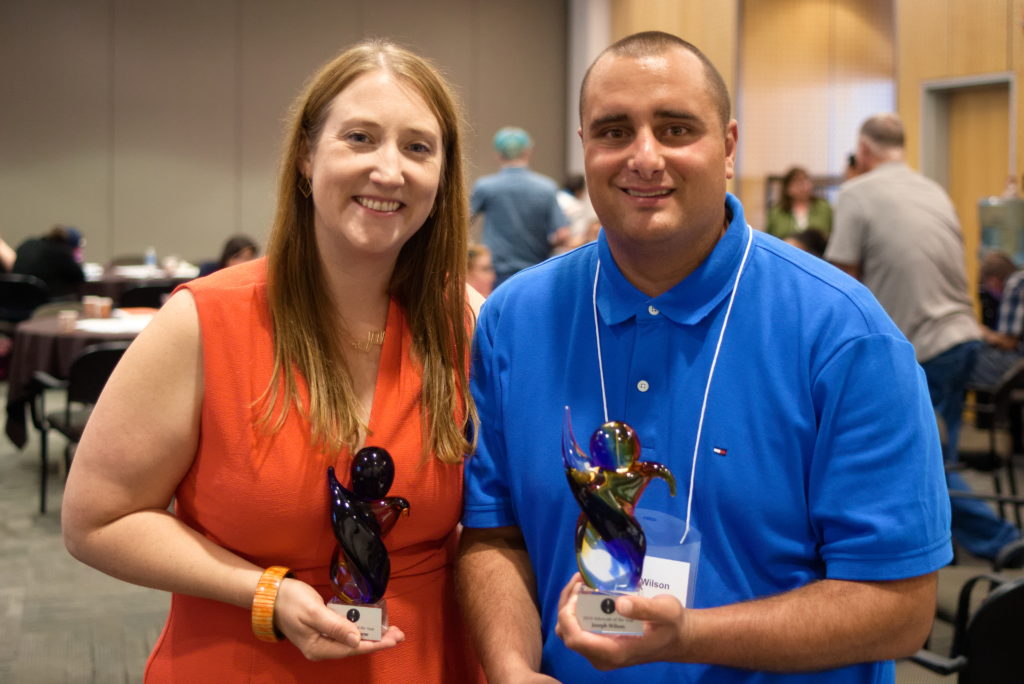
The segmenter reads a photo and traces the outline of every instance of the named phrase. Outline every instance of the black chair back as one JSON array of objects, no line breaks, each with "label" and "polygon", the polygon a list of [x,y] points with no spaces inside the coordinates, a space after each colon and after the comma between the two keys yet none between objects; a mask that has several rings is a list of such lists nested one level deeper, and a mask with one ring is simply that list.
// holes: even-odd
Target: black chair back
[{"label": "black chair back", "polygon": [[49,301],[50,293],[46,283],[37,277],[25,274],[3,273],[0,276],[0,320],[19,322],[28,319],[37,307]]},{"label": "black chair back", "polygon": [[958,679],[959,684],[1001,684],[1020,683],[1024,674],[1024,651],[1022,639],[1024,632],[1024,577],[998,586],[989,594],[971,618],[963,637],[961,654],[966,656],[967,662]]},{"label": "black chair back", "polygon": [[[40,371],[36,372],[35,379],[39,389],[34,396],[31,406],[33,424],[40,432],[40,513],[46,513],[48,466],[48,433],[52,429],[63,435],[68,443],[64,451],[65,470],[69,469],[73,453],[82,435],[92,410],[113,370],[130,344],[130,341],[113,341],[87,346],[73,361],[66,380],[60,380]],[[64,409],[53,412],[47,412],[45,405],[47,389],[62,390],[66,393]]]},{"label": "black chair back", "polygon": [[176,283],[168,281],[129,288],[123,292],[119,299],[118,306],[122,308],[129,307],[143,307],[160,308],[163,303],[163,299],[176,287]]},{"label": "black chair back", "polygon": [[69,372],[67,382],[67,401],[85,404],[95,404],[114,368],[129,345],[130,341],[116,341],[89,345],[74,360]]}]

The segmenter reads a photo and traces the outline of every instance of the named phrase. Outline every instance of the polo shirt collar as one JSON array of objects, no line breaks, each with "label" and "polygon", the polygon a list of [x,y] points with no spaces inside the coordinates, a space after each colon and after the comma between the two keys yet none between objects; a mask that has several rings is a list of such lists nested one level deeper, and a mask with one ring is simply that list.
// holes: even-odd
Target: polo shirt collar
[{"label": "polo shirt collar", "polygon": [[598,237],[598,256],[601,266],[597,296],[598,309],[605,324],[614,325],[638,315],[648,315],[649,307],[653,307],[676,323],[687,325],[697,324],[729,294],[746,245],[748,230],[741,203],[732,194],[726,194],[726,209],[731,218],[728,228],[707,258],[681,282],[663,294],[652,298],[635,288],[624,276],[614,261],[603,230]]}]

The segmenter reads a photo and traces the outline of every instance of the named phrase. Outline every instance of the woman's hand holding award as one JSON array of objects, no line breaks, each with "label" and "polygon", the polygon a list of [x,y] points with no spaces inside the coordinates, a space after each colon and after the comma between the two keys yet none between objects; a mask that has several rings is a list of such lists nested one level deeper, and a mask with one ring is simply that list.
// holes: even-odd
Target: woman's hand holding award
[{"label": "woman's hand holding award", "polygon": [[409,512],[409,502],[401,497],[386,497],[394,478],[394,463],[388,452],[380,447],[365,447],[355,455],[351,468],[351,491],[339,483],[331,466],[327,471],[332,528],[337,541],[330,563],[330,579],[335,595],[327,604],[359,627],[362,640],[379,641],[388,626],[386,604],[383,598],[390,574],[390,563],[387,550],[382,540],[394,526],[400,516]]},{"label": "woman's hand holding award", "polygon": [[637,593],[642,574],[647,538],[634,515],[636,502],[653,477],[660,477],[668,483],[671,493],[675,495],[675,480],[668,468],[658,463],[639,461],[640,444],[633,428],[617,420],[605,423],[594,432],[590,441],[590,457],[586,456],[573,436],[569,410],[567,406],[563,434],[563,460],[569,485],[582,511],[577,521],[575,543],[577,563],[585,586],[577,598],[576,615],[580,626],[588,632],[638,635],[643,633],[643,622],[621,616],[614,607],[617,596]]}]

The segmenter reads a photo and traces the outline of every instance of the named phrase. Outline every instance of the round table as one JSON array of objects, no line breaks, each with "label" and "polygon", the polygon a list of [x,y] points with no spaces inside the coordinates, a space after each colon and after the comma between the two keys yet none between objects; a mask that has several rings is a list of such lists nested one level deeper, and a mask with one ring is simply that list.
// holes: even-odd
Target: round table
[{"label": "round table", "polygon": [[60,330],[57,316],[43,316],[20,323],[15,330],[11,355],[8,381],[6,434],[19,448],[23,447],[27,439],[25,410],[38,389],[32,378],[36,371],[43,371],[59,378],[66,377],[73,361],[81,351],[91,344],[119,340],[133,340],[138,334],[138,328],[112,332],[77,330],[68,332]]}]

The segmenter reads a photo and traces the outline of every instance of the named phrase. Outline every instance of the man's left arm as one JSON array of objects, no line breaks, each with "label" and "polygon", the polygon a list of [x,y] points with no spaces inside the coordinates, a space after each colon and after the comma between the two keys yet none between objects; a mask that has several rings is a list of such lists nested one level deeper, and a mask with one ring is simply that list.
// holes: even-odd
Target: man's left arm
[{"label": "man's left arm", "polygon": [[618,598],[616,606],[622,615],[647,621],[643,637],[617,637],[584,632],[575,621],[575,601],[580,585],[578,575],[563,591],[556,630],[567,646],[585,656],[596,668],[604,670],[655,661],[702,663],[758,670],[791,672],[827,669],[860,662],[892,659],[907,656],[922,646],[931,628],[935,605],[936,577],[934,573],[902,580],[867,582],[825,579],[776,596],[709,609],[684,609],[673,596]]}]

